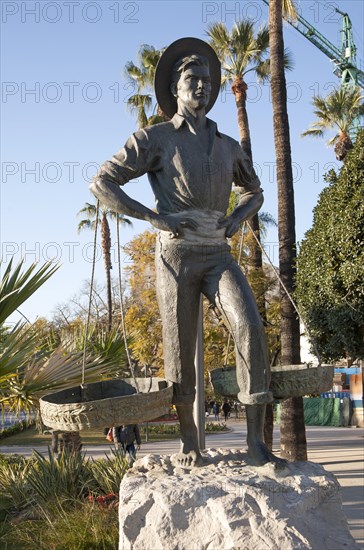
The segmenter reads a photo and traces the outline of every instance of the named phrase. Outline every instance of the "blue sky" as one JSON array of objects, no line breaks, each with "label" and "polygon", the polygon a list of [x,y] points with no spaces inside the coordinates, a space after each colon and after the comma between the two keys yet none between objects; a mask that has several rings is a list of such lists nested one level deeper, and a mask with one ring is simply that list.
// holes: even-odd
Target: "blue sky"
[{"label": "blue sky", "polygon": [[[63,266],[20,310],[33,321],[38,316],[50,316],[57,304],[64,303],[77,293],[91,272],[92,237],[90,233],[77,234],[77,213],[92,197],[88,191],[88,181],[96,171],[97,167],[121,147],[136,127],[135,121],[126,108],[126,100],[134,91],[122,73],[127,61],[135,60],[140,44],[150,44],[160,48],[183,36],[205,38],[207,25],[223,20],[230,29],[236,18],[249,18],[259,26],[267,21],[268,8],[261,0],[246,0],[242,2],[154,1],[80,1],[2,1],[1,56],[2,98],[1,155],[2,177],[1,200],[1,255],[5,263],[13,256],[18,260],[24,256],[28,263],[56,258]],[[312,210],[324,185],[322,175],[331,167],[339,167],[332,150],[321,140],[299,137],[314,119],[310,102],[314,93],[327,94],[340,82],[333,74],[330,60],[289,25],[285,25],[285,44],[293,54],[295,69],[287,74],[289,110],[295,190],[297,239],[301,240],[312,223]],[[268,85],[258,85],[252,78],[248,82],[248,108],[255,165],[265,192],[264,210],[277,217],[277,197],[271,104]],[[333,43],[340,46],[341,17],[334,11],[335,7],[348,12],[353,23],[358,65],[363,71],[363,42],[362,33],[364,3],[360,0],[323,1],[305,0],[298,5],[302,15]],[[238,139],[236,109],[232,93],[221,93],[209,116],[217,122],[221,131]],[[134,197],[152,208],[153,197],[145,177],[124,188]],[[269,230],[266,247],[274,263],[278,262],[277,231]],[[126,243],[136,234],[150,227],[145,222],[135,221],[132,229],[123,229],[122,242]],[[100,258],[96,266],[97,280],[103,282],[103,266]]]}]

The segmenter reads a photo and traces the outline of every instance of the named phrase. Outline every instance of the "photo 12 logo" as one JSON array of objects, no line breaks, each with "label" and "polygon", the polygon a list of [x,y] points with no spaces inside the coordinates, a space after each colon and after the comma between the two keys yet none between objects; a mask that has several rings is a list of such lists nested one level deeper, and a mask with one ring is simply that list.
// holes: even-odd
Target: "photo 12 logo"
[{"label": "photo 12 logo", "polygon": [[94,81],[90,82],[65,81],[63,82],[43,82],[35,81],[29,82],[3,81],[1,85],[1,102],[10,104],[15,102],[26,103],[46,103],[55,104],[60,102],[64,102],[72,104],[77,103],[82,101],[88,103],[97,103],[103,99],[107,100],[111,99],[115,103],[127,103],[129,98],[137,92],[137,83],[133,82],[127,82],[123,83],[115,82],[111,84],[99,83]]},{"label": "photo 12 logo", "polygon": [[259,1],[229,2],[202,2],[202,22],[206,23],[214,21],[219,21],[225,23],[234,23],[235,21],[246,20],[246,19],[252,22],[252,23],[261,21],[263,16],[263,5],[261,0]]},{"label": "photo 12 logo", "polygon": [[1,16],[3,25],[10,22],[19,22],[23,24],[32,23],[38,23],[55,24],[59,22],[76,23],[81,21],[91,24],[95,24],[104,19],[117,24],[134,24],[139,23],[140,4],[134,1],[128,2],[121,1],[107,2],[61,1],[40,2],[22,1],[3,1],[1,4]]},{"label": "photo 12 logo", "polygon": [[[0,252],[0,259],[2,263],[6,264],[13,258],[17,256],[27,262],[33,262],[37,263],[50,261],[55,263],[59,262],[72,264],[81,261],[91,264],[94,262],[103,262],[103,255],[101,243],[95,245],[93,241],[82,243],[79,241],[69,241],[59,242],[53,241],[43,242],[37,241],[33,242],[27,241],[18,242],[10,241],[5,241],[1,243]],[[111,260],[114,265],[118,264],[118,252],[117,243],[112,243],[110,250]],[[120,265],[128,264],[129,260],[127,255],[123,253],[120,258]]]},{"label": "photo 12 logo", "polygon": [[65,161],[61,163],[53,161],[50,161],[42,164],[38,161],[32,163],[23,161],[23,162],[4,161],[1,166],[2,182],[5,183],[13,182],[15,177],[16,183],[38,183],[42,182],[49,183],[56,183],[62,180],[69,183],[74,183],[78,181],[90,182],[99,169],[100,165],[95,162],[89,162],[82,164],[77,161]]}]

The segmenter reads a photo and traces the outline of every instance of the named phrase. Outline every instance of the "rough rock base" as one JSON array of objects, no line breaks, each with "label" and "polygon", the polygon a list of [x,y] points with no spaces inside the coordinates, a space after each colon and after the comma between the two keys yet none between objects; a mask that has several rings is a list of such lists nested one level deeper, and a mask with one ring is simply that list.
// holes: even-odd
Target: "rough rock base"
[{"label": "rough rock base", "polygon": [[288,463],[287,469],[280,473],[275,472],[270,465],[258,468],[250,466],[245,462],[246,454],[240,451],[220,449],[210,449],[204,453],[207,463],[203,467],[188,469],[173,466],[170,456],[148,455],[137,461],[122,481],[120,489],[120,549],[147,550],[294,550],[304,549],[323,550],[353,550],[358,548],[349,531],[347,523],[342,511],[340,486],[333,474],[326,472],[322,466],[311,462]]}]

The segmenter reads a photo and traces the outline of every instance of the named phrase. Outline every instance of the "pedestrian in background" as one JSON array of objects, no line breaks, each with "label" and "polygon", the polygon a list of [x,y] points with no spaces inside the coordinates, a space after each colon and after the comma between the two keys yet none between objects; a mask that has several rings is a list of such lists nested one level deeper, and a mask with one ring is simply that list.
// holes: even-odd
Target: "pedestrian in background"
[{"label": "pedestrian in background", "polygon": [[130,425],[122,425],[118,427],[113,427],[112,432],[114,444],[118,445],[121,451],[129,454],[129,461],[131,465],[136,459],[136,455],[135,442],[136,442],[138,451],[141,445],[141,441],[140,432],[137,424],[132,424]]},{"label": "pedestrian in background", "polygon": [[220,420],[220,407],[219,403],[215,401],[213,405],[213,412],[215,416],[215,420]]},{"label": "pedestrian in background", "polygon": [[231,407],[227,400],[225,400],[222,406],[222,408],[224,415],[224,419],[226,423],[230,415]]}]

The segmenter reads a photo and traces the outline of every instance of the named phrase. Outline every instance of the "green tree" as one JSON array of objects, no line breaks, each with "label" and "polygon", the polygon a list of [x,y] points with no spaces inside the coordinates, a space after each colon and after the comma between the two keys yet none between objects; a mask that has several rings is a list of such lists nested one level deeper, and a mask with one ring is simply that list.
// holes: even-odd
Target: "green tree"
[{"label": "green tree", "polygon": [[[294,6],[291,0],[270,0],[269,7],[269,29],[271,84],[274,136],[277,170],[278,204],[279,269],[281,278],[289,293],[293,295],[295,276],[296,248],[294,195],[290,138],[287,104],[287,94],[284,61],[284,48],[282,15],[291,17],[295,16]],[[282,402],[281,427],[281,456],[293,460],[307,460],[307,445],[306,440],[302,398],[292,398]],[[288,297],[282,291],[281,298],[281,317],[280,328],[281,350],[281,365],[287,365],[300,364],[300,332],[299,321],[293,306]]]},{"label": "green tree", "polygon": [[154,260],[156,236],[156,232],[147,230],[133,238],[131,242],[123,248],[130,260],[126,268],[129,290],[129,296],[127,302],[127,310],[125,318],[126,328],[131,337],[130,349],[135,360],[141,365],[157,367],[162,375],[163,367],[162,338],[162,325],[156,297],[156,280]]},{"label": "green tree", "polygon": [[329,185],[321,192],[314,214],[313,226],[306,234],[301,246],[298,258],[297,286],[296,295],[318,349],[326,361],[335,361],[348,354],[352,359],[364,357],[364,171],[364,131],[360,130],[353,151],[348,153],[346,160],[338,174],[333,170],[329,171],[325,178]]},{"label": "green tree", "polygon": [[[86,203],[84,208],[79,211],[77,215],[84,215],[87,217],[78,223],[78,232],[87,229],[95,231],[96,225],[96,221],[100,224],[101,242],[102,251],[104,262],[104,266],[106,277],[107,303],[107,313],[108,317],[107,322],[108,330],[110,331],[112,327],[112,320],[113,310],[112,295],[111,272],[112,267],[111,258],[111,234],[108,219],[118,219],[119,223],[132,225],[132,222],[121,214],[115,213],[103,206],[97,212],[97,207],[90,203]],[[99,213],[101,209],[101,218]]]},{"label": "green tree", "polygon": [[338,129],[338,133],[328,141],[328,145],[333,146],[337,160],[342,161],[344,160],[349,150],[353,148],[353,144],[350,136],[350,132],[356,119],[364,115],[364,111],[363,96],[359,87],[352,88],[344,88],[342,87],[335,90],[324,98],[319,95],[314,97],[312,103],[315,109],[314,113],[317,119],[310,128],[301,134],[302,137],[306,136],[323,137],[326,130],[334,129]]}]

